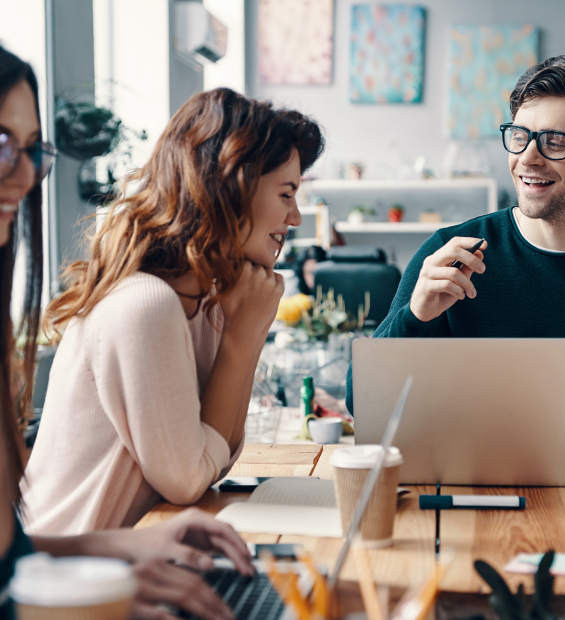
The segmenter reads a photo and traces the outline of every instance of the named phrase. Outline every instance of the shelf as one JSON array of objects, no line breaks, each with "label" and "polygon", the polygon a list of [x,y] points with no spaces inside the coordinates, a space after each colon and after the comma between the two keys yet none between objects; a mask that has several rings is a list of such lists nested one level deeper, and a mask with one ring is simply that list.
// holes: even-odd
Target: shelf
[{"label": "shelf", "polygon": [[366,179],[357,180],[341,179],[319,179],[311,181],[305,181],[303,184],[306,191],[351,190],[419,189],[427,189],[431,190],[440,189],[496,188],[496,182],[495,178],[475,177],[467,178],[443,179],[374,180]]},{"label": "shelf", "polygon": [[413,222],[402,222],[398,223],[382,222],[374,222],[352,223],[345,221],[336,222],[335,227],[338,232],[345,233],[432,233],[441,228],[460,224],[460,222],[435,222],[431,223]]}]

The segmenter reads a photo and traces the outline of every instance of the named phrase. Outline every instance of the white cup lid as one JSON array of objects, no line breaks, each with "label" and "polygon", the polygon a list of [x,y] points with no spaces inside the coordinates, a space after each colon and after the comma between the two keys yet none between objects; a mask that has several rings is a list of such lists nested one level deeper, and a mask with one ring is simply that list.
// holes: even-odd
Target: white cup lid
[{"label": "white cup lid", "polygon": [[[382,446],[378,445],[356,445],[354,446],[341,448],[334,451],[330,458],[330,464],[335,467],[351,469],[371,469],[376,462],[378,457],[382,451]],[[385,461],[384,467],[393,467],[403,464],[403,458],[397,447],[391,447],[388,451]]]},{"label": "white cup lid", "polygon": [[109,558],[86,557],[54,558],[45,553],[37,553],[19,559],[16,565],[15,573],[9,584],[9,596],[17,603],[37,606],[54,607],[83,606],[101,604],[132,598],[136,592],[137,584],[132,569],[127,563],[117,559]]}]

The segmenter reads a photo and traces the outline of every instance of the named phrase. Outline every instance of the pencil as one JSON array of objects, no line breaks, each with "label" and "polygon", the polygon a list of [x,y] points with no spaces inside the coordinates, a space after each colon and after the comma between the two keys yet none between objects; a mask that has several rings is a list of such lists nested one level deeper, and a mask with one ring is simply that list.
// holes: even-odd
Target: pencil
[{"label": "pencil", "polygon": [[[479,249],[485,240],[484,238],[478,242],[470,248],[469,248],[465,250],[472,254]],[[463,262],[457,260],[453,262],[451,266],[456,268],[457,269],[461,269],[465,266]]]}]

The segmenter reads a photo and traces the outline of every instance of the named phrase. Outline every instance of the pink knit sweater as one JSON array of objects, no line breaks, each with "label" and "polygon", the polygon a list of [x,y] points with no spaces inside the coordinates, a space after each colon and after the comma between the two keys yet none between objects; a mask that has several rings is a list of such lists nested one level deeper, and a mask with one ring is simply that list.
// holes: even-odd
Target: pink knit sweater
[{"label": "pink knit sweater", "polygon": [[[83,319],[74,318],[66,329],[54,360],[39,432],[22,487],[25,506],[26,528],[29,533],[47,535],[71,535],[93,530],[132,525],[162,498],[176,504],[187,505],[196,501],[211,484],[226,473],[240,453],[242,445],[232,456],[226,441],[214,429],[200,421],[200,396],[209,376],[222,334],[211,326],[202,310],[188,322],[177,294],[160,278],[144,273],[137,273],[122,282]],[[220,331],[223,324],[221,311],[217,305],[212,316]]]}]

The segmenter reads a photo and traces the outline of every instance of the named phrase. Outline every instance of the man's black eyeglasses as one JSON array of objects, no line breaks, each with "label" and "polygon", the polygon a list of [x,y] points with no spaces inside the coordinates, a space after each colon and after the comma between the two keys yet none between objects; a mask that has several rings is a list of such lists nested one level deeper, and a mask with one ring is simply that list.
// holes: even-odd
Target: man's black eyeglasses
[{"label": "man's black eyeglasses", "polygon": [[10,176],[18,166],[22,152],[26,153],[30,159],[35,169],[35,184],[41,182],[47,175],[51,169],[54,159],[57,154],[53,145],[47,142],[37,141],[29,147],[20,148],[15,138],[9,133],[0,129],[0,181]]},{"label": "man's black eyeglasses", "polygon": [[509,152],[513,154],[519,154],[525,151],[531,140],[535,140],[538,149],[542,156],[550,160],[561,160],[565,159],[565,133],[551,130],[547,130],[539,132],[531,131],[526,128],[508,123],[500,126],[504,148]]}]

